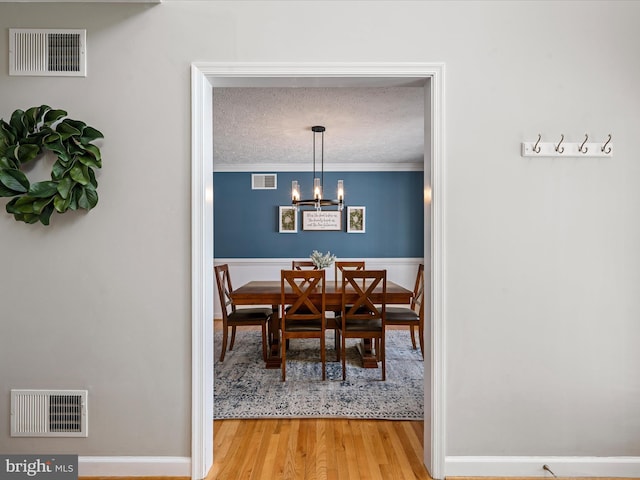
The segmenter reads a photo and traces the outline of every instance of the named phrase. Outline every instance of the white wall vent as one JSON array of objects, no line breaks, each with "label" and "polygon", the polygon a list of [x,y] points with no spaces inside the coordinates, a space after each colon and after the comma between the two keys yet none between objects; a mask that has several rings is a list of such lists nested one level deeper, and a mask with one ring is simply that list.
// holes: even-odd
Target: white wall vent
[{"label": "white wall vent", "polygon": [[13,76],[86,76],[86,30],[74,29],[12,29],[10,30],[9,49],[9,74]]},{"label": "white wall vent", "polygon": [[252,174],[252,189],[277,189],[277,174]]},{"label": "white wall vent", "polygon": [[88,391],[84,390],[17,390],[11,389],[11,436],[20,437],[87,437],[88,413],[87,403]]}]

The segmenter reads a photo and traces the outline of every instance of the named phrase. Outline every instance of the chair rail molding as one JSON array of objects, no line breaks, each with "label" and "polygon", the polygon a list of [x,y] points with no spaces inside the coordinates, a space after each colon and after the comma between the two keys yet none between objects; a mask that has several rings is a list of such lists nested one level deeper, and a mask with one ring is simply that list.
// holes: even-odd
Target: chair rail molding
[{"label": "chair rail molding", "polygon": [[[425,115],[431,115],[425,122],[425,180],[425,189],[431,193],[425,196],[425,216],[431,226],[429,241],[425,240],[425,247],[430,247],[430,260],[424,267],[431,280],[431,318],[429,336],[429,353],[430,373],[424,377],[431,383],[425,386],[425,443],[424,461],[433,479],[443,479],[447,473],[445,469],[445,330],[444,289],[445,257],[444,226],[445,134],[444,129],[445,63],[382,63],[342,62],[338,63],[194,62],[191,66],[192,147],[192,359],[192,478],[204,478],[213,461],[209,456],[213,449],[212,412],[205,397],[212,394],[208,387],[213,377],[213,347],[206,338],[213,314],[213,257],[206,258],[206,253],[213,244],[213,228],[209,222],[213,221],[211,180],[213,176],[212,99],[213,87],[256,87],[260,86],[283,87],[380,86],[423,85],[425,93]],[[205,302],[205,307],[197,303],[201,301]]]}]

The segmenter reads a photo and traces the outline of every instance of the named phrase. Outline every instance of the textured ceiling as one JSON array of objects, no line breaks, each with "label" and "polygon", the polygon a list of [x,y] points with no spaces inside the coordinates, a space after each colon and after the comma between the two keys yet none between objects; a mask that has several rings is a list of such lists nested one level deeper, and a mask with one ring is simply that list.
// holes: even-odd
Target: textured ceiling
[{"label": "textured ceiling", "polygon": [[324,146],[325,168],[362,164],[423,164],[424,146],[424,87],[398,87],[340,87],[336,88],[312,87],[282,88],[214,88],[213,107],[214,165],[224,168],[233,165],[291,165],[305,169],[311,165],[313,157],[313,125],[325,125]]}]

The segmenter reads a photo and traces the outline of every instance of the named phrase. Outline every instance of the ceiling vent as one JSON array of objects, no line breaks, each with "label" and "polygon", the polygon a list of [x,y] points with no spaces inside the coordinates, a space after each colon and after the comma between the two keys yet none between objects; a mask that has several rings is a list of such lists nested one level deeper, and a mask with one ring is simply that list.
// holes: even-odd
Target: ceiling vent
[{"label": "ceiling vent", "polygon": [[9,74],[13,76],[86,76],[86,30],[72,29],[10,29],[9,54],[10,61]]},{"label": "ceiling vent", "polygon": [[252,189],[277,189],[277,174],[252,174]]},{"label": "ceiling vent", "polygon": [[87,437],[87,400],[88,392],[84,390],[11,390],[11,436],[18,437]]}]

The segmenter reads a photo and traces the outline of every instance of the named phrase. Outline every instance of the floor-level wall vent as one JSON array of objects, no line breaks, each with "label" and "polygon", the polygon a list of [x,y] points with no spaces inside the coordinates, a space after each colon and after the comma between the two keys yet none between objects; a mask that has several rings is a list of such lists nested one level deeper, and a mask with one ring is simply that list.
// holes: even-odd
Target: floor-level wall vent
[{"label": "floor-level wall vent", "polygon": [[86,76],[86,30],[74,29],[12,29],[10,31],[9,48],[9,74],[15,76]]},{"label": "floor-level wall vent", "polygon": [[87,405],[88,391],[84,390],[11,390],[11,436],[50,437],[87,437],[88,413]]},{"label": "floor-level wall vent", "polygon": [[252,174],[252,189],[277,189],[277,174]]}]

